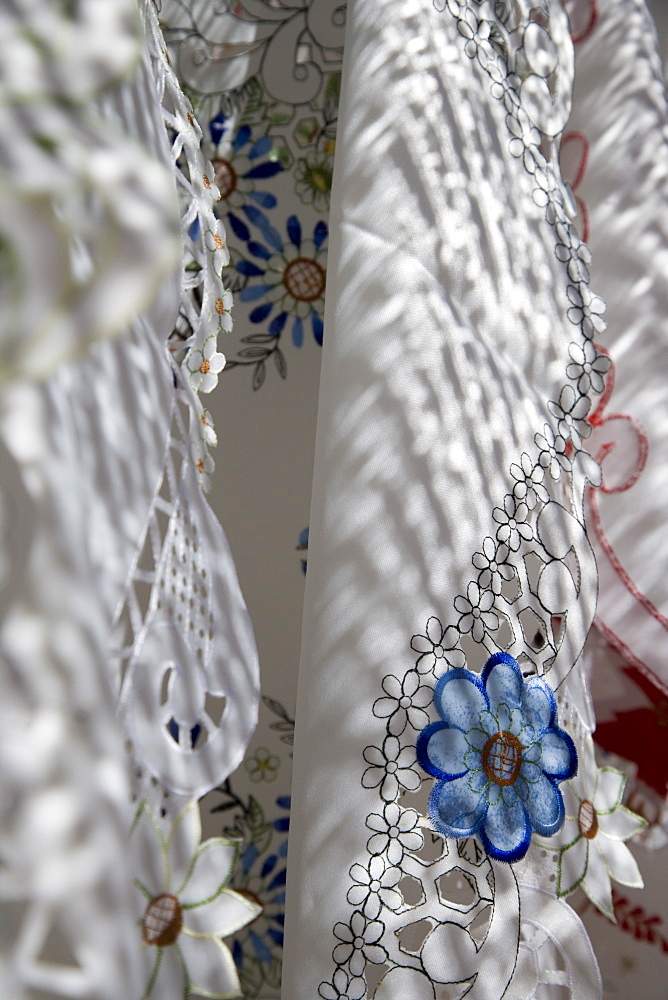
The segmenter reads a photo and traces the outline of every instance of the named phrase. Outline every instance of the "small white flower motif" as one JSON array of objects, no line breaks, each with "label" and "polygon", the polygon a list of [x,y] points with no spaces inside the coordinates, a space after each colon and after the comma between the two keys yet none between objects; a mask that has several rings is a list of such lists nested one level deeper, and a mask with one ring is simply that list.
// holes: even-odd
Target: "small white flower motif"
[{"label": "small white flower motif", "polygon": [[472,633],[473,639],[477,642],[481,642],[486,631],[495,631],[499,626],[499,620],[496,614],[491,610],[494,603],[494,593],[490,590],[481,590],[477,583],[470,582],[467,589],[467,598],[459,594],[455,599],[454,604],[456,609],[462,615],[457,625],[462,633]]},{"label": "small white flower motif", "polygon": [[199,808],[197,800],[191,800],[164,833],[145,803],[139,807],[132,836],[137,845],[139,872],[135,883],[141,903],[138,942],[142,940],[141,956],[146,968],[146,986],[141,1000],[179,994],[221,998],[240,995],[241,989],[232,954],[221,939],[235,933],[258,917],[262,908],[242,895],[226,887],[236,858],[238,844],[218,838],[200,843],[201,831]]},{"label": "small white flower motif", "polygon": [[507,545],[503,543],[498,544],[489,536],[484,539],[481,552],[476,552],[472,559],[474,567],[479,570],[478,583],[482,589],[491,589],[496,596],[501,593],[503,582],[508,582],[514,577],[514,571],[507,561],[510,552]]},{"label": "small white flower motif", "polygon": [[570,344],[569,352],[572,362],[567,368],[567,374],[570,379],[577,382],[577,388],[582,395],[588,394],[590,390],[599,395],[604,389],[605,383],[603,376],[609,370],[611,363],[610,358],[598,352],[591,341],[585,341],[582,346],[575,343]]},{"label": "small white flower motif", "polygon": [[190,454],[192,463],[197,475],[198,480],[205,493],[210,490],[211,482],[211,478],[215,469],[215,463],[208,451],[205,440],[201,439],[197,439],[190,442]]},{"label": "small white flower motif", "polygon": [[527,520],[529,511],[526,503],[518,500],[512,494],[507,494],[504,498],[504,508],[494,507],[492,514],[494,520],[499,526],[496,533],[496,537],[498,541],[507,545],[513,553],[518,550],[522,542],[531,540],[533,536],[533,531]]},{"label": "small white flower motif", "polygon": [[477,58],[481,67],[486,70],[492,50],[489,39],[490,35],[490,22],[484,19],[478,19],[471,8],[467,8],[458,25],[460,32],[467,40],[464,47],[468,58]]},{"label": "small white flower motif", "polygon": [[408,725],[418,732],[429,722],[429,717],[424,710],[432,701],[432,691],[430,687],[420,684],[420,676],[418,670],[408,670],[401,681],[393,675],[387,675],[382,682],[382,686],[387,696],[376,700],[373,707],[374,714],[380,718],[388,718],[388,730],[392,735],[400,736]]},{"label": "small white flower motif", "polygon": [[646,821],[621,805],[626,777],[621,771],[609,767],[597,768],[593,743],[589,735],[581,752],[578,774],[562,786],[566,815],[564,825],[557,835],[544,842],[536,838],[537,843],[545,849],[559,852],[556,890],[559,897],[567,896],[580,886],[595,906],[611,920],[615,921],[610,882],[611,878],[625,886],[642,888],[643,881],[635,860],[624,842],[641,832],[647,825]]},{"label": "small white flower motif", "polygon": [[364,771],[361,784],[366,788],[375,788],[380,785],[380,794],[384,801],[388,802],[396,800],[400,787],[415,792],[421,784],[421,777],[413,767],[416,761],[414,748],[407,746],[402,749],[398,739],[391,735],[385,738],[382,749],[375,746],[366,746],[363,755],[365,760],[371,766]]},{"label": "small white flower motif", "polygon": [[544,160],[539,150],[542,137],[540,132],[533,124],[531,120],[524,110],[520,108],[515,113],[506,115],[506,124],[512,136],[509,145],[510,151],[513,156],[523,159],[525,169],[531,174],[535,173],[538,166],[543,166]]},{"label": "small white flower motif", "polygon": [[568,214],[565,207],[561,180],[557,176],[552,166],[547,164],[537,166],[534,175],[536,186],[533,192],[533,200],[540,207],[545,209],[546,219],[550,225],[554,225],[558,222],[568,222]]},{"label": "small white flower motif", "polygon": [[355,863],[350,869],[350,875],[355,884],[348,890],[347,899],[352,906],[361,906],[364,914],[372,920],[377,918],[383,905],[394,911],[402,905],[403,897],[395,888],[404,874],[398,867],[388,866],[382,856],[376,854],[370,860],[367,868]]},{"label": "small white flower motif", "polygon": [[383,814],[373,813],[366,817],[366,826],[374,832],[367,842],[367,849],[372,854],[385,854],[391,866],[396,866],[400,864],[405,851],[418,851],[423,845],[423,836],[419,829],[420,817],[414,809],[402,809],[395,801],[384,805]]},{"label": "small white flower motif", "polygon": [[214,300],[214,309],[219,318],[218,319],[219,329],[225,332],[229,332],[233,329],[233,324],[231,312],[233,307],[233,298],[231,290],[225,288],[220,295]]},{"label": "small white flower motif", "polygon": [[567,268],[570,279],[574,282],[589,282],[589,267],[592,257],[591,252],[586,244],[581,240],[577,231],[571,223],[559,221],[556,225],[556,233],[558,240],[555,250],[556,255],[559,260],[567,264]]},{"label": "small white flower motif", "polygon": [[489,74],[494,82],[490,88],[493,96],[499,100],[503,100],[507,112],[515,115],[520,105],[519,90],[521,82],[518,76],[513,73],[508,73],[505,63],[491,59],[488,68]]},{"label": "small white flower motif", "polygon": [[582,445],[582,439],[590,436],[592,428],[586,420],[587,415],[591,407],[591,403],[587,396],[578,396],[571,385],[565,385],[560,393],[559,402],[549,401],[549,408],[558,421],[558,431],[562,438],[571,440],[576,449],[580,449]]},{"label": "small white flower motif", "polygon": [[412,636],[411,647],[417,652],[421,654],[415,666],[419,673],[424,674],[433,671],[440,674],[446,665],[455,668],[463,668],[466,662],[463,652],[458,648],[459,638],[459,631],[453,626],[443,628],[438,618],[433,616],[428,619],[425,635],[419,634]]},{"label": "small white flower motif", "polygon": [[339,966],[348,963],[350,971],[354,977],[363,975],[366,961],[379,965],[384,963],[388,957],[386,949],[377,943],[382,937],[384,930],[384,924],[376,920],[368,921],[361,911],[357,910],[352,914],[350,925],[339,922],[334,926],[334,934],[338,939],[340,943],[336,945],[333,951],[333,959]]},{"label": "small white flower motif", "polygon": [[548,491],[543,484],[545,473],[543,467],[538,463],[533,463],[529,455],[523,451],[520,460],[520,464],[511,463],[510,470],[511,474],[516,481],[513,491],[513,495],[518,502],[526,504],[529,510],[533,510],[539,502],[546,503],[549,499]]},{"label": "small white flower motif", "polygon": [[224,369],[226,360],[224,355],[216,350],[217,344],[215,334],[210,334],[203,343],[201,349],[197,348],[192,349],[186,357],[185,363],[189,376],[190,383],[194,391],[209,393],[217,386],[219,373]]},{"label": "small white flower motif", "polygon": [[550,475],[555,481],[560,478],[562,470],[568,472],[571,468],[571,460],[566,454],[566,440],[559,434],[555,435],[551,427],[546,423],[542,434],[536,432],[534,439],[537,446],[540,450],[539,461],[542,467],[549,471]]},{"label": "small white flower motif", "polygon": [[216,220],[215,226],[207,228],[205,232],[205,245],[207,249],[213,256],[212,265],[216,275],[220,276],[224,267],[229,263],[229,252],[226,243],[226,235],[222,224],[220,220]]},{"label": "small white flower motif", "polygon": [[593,294],[586,283],[582,282],[577,285],[569,285],[567,289],[567,295],[572,305],[567,314],[572,323],[581,327],[583,335],[589,340],[606,329],[607,324],[603,317],[605,310],[605,303],[601,298]]},{"label": "small white flower motif", "polygon": [[322,982],[319,987],[319,993],[323,1000],[361,1000],[366,994],[366,983],[363,977],[355,976],[349,978],[346,972],[340,967],[334,972],[332,982]]},{"label": "small white flower motif", "polygon": [[207,446],[216,446],[218,441],[217,435],[215,430],[210,412],[206,409],[202,409],[199,415],[199,418],[202,429],[202,435]]}]

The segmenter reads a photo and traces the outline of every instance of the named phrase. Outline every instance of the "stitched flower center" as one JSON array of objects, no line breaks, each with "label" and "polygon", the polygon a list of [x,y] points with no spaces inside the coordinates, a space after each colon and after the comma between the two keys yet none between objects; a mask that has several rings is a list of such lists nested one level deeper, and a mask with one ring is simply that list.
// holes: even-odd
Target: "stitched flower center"
[{"label": "stitched flower center", "polygon": [[436,658],[443,658],[445,650],[441,644],[436,644],[434,647],[433,652]]},{"label": "stitched flower center", "polygon": [[287,265],[283,275],[283,282],[290,295],[298,301],[312,302],[323,293],[325,286],[325,271],[316,261],[305,258],[297,258]]},{"label": "stitched flower center", "polygon": [[146,944],[161,947],[172,945],[176,940],[182,928],[182,910],[178,899],[175,895],[164,893],[151,900],[147,906],[144,914],[142,930],[142,938]]},{"label": "stitched flower center", "polygon": [[498,785],[505,786],[512,785],[518,776],[522,765],[522,752],[524,748],[516,736],[506,731],[500,731],[490,737],[483,748],[482,759],[482,767],[487,777]]},{"label": "stitched flower center", "polygon": [[400,700],[399,704],[402,709],[407,709],[412,705],[411,699],[407,696],[403,696]]},{"label": "stitched flower center", "polygon": [[213,160],[216,184],[219,190],[221,199],[228,198],[237,187],[237,175],[235,170],[231,163],[225,159],[222,158]]},{"label": "stitched flower center", "polygon": [[598,830],[598,821],[595,809],[592,802],[585,799],[580,804],[578,815],[578,824],[581,835],[587,839],[592,839],[596,837]]},{"label": "stitched flower center", "polygon": [[381,887],[380,881],[376,879],[373,879],[370,884],[370,889],[372,893],[378,893]]},{"label": "stitched flower center", "polygon": [[360,936],[356,936],[353,941],[353,947],[358,950],[363,949],[365,943],[364,938]]},{"label": "stitched flower center", "polygon": [[205,359],[202,362],[200,366],[199,371],[204,374],[208,373],[210,369],[210,361]]},{"label": "stitched flower center", "polygon": [[393,761],[391,761],[387,763],[386,767],[387,773],[393,774],[397,769],[397,763]]},{"label": "stitched flower center", "polygon": [[391,826],[388,831],[388,834],[390,838],[394,839],[398,837],[399,835],[399,828],[396,826]]}]

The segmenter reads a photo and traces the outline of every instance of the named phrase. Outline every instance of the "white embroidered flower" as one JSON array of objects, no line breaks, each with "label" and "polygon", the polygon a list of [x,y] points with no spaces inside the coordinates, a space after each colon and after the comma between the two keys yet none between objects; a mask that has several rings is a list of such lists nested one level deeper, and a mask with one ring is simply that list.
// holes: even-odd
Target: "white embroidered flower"
[{"label": "white embroidered flower", "polygon": [[350,869],[350,875],[355,884],[349,889],[347,896],[348,902],[355,906],[361,906],[365,915],[371,919],[377,918],[383,905],[392,910],[399,908],[403,903],[403,897],[395,888],[405,873],[397,867],[387,866],[385,860],[379,855],[375,855],[370,860],[367,868],[359,864],[354,864]]},{"label": "white embroidered flower", "polygon": [[528,507],[526,503],[517,500],[513,495],[509,494],[504,497],[503,508],[497,507],[493,509],[492,514],[494,520],[499,526],[496,533],[496,537],[498,541],[505,544],[514,552],[518,550],[523,540],[528,542],[533,536],[533,530],[527,522],[528,514]]},{"label": "white embroidered flower", "polygon": [[508,582],[514,577],[514,571],[507,561],[509,554],[509,547],[502,542],[497,546],[494,540],[489,536],[484,539],[481,552],[476,552],[472,559],[473,565],[479,570],[478,583],[482,589],[491,589],[496,596],[501,593],[503,582]]},{"label": "white embroidered flower", "polygon": [[590,400],[585,396],[578,396],[571,385],[567,384],[562,388],[558,404],[550,400],[547,405],[558,421],[558,431],[562,438],[571,440],[576,449],[580,449],[582,445],[582,439],[590,437],[592,426],[587,422],[586,418],[591,406]]},{"label": "white embroidered flower", "polygon": [[432,701],[432,690],[428,686],[420,684],[420,676],[417,670],[408,670],[401,681],[393,675],[387,675],[382,682],[382,686],[387,696],[376,700],[373,707],[374,714],[380,718],[388,718],[388,729],[390,734],[400,736],[409,724],[414,730],[419,731],[429,723],[429,717],[424,710]]},{"label": "white embroidered flower", "polygon": [[208,451],[207,444],[205,439],[197,439],[190,442],[190,452],[191,460],[199,482],[202,488],[205,492],[209,492],[211,485],[211,478],[215,469],[215,463]]},{"label": "white embroidered flower", "polygon": [[609,369],[611,365],[611,359],[604,354],[597,352],[596,348],[592,342],[588,340],[581,346],[575,343],[570,344],[569,353],[572,361],[567,368],[567,374],[570,379],[577,382],[577,387],[580,393],[585,395],[592,391],[597,394],[603,392],[605,383],[603,376]]},{"label": "white embroidered flower", "polygon": [[539,149],[541,134],[523,109],[519,108],[514,113],[506,115],[506,123],[512,137],[509,143],[510,152],[517,158],[522,158],[525,168],[528,172],[533,174],[538,166],[543,167],[544,159]]},{"label": "white embroidered flower", "polygon": [[567,314],[572,323],[581,326],[584,336],[590,339],[606,329],[607,324],[603,317],[605,310],[605,304],[601,298],[593,294],[585,282],[581,282],[577,285],[568,285],[567,294],[572,305]]},{"label": "white embroidered flower", "polygon": [[425,635],[419,634],[413,636],[411,640],[411,647],[417,652],[421,654],[416,664],[416,668],[421,675],[433,671],[440,673],[448,665],[455,668],[464,668],[466,661],[463,652],[458,648],[459,638],[459,631],[453,626],[443,628],[438,618],[433,616],[428,619]]},{"label": "white embroidered flower", "polygon": [[201,348],[193,348],[186,357],[185,362],[191,385],[194,390],[209,393],[217,386],[219,373],[225,368],[225,355],[216,351],[217,343],[215,334],[211,334],[205,340]]},{"label": "white embroidered flower", "polygon": [[319,987],[319,993],[323,1000],[361,1000],[366,994],[366,983],[364,978],[357,976],[349,977],[343,969],[339,967],[334,973],[332,982],[322,982]]},{"label": "white embroidered flower", "polygon": [[212,256],[212,265],[216,275],[220,276],[223,269],[229,262],[229,252],[226,243],[226,237],[224,228],[219,220],[216,220],[215,227],[208,228],[205,233],[205,246]]},{"label": "white embroidered flower", "polygon": [[566,454],[566,441],[561,434],[555,434],[549,425],[545,423],[542,435],[536,432],[534,439],[537,446],[540,450],[539,457],[539,464],[547,470],[555,481],[559,479],[562,471],[571,471],[571,460]]},{"label": "white embroidered flower", "polygon": [[454,604],[456,609],[462,616],[459,621],[458,626],[462,633],[471,633],[475,642],[481,642],[486,631],[495,631],[499,626],[498,616],[491,610],[494,603],[494,593],[490,590],[481,590],[477,583],[470,582],[467,589],[467,598],[459,594],[455,599]]},{"label": "white embroidered flower", "polygon": [[490,36],[490,22],[485,19],[478,19],[471,8],[467,7],[458,23],[459,31],[467,40],[464,47],[468,57],[477,59],[483,69],[487,68],[489,58],[493,51],[489,40]]},{"label": "white embroidered flower", "polygon": [[362,913],[358,910],[353,913],[349,924],[337,923],[334,928],[334,934],[339,940],[333,951],[334,961],[339,965],[349,964],[350,971],[354,977],[362,976],[367,961],[376,964],[383,964],[388,958],[386,949],[377,943],[382,938],[385,928],[383,923],[376,920],[368,921]]},{"label": "white embroidered flower", "polygon": [[589,278],[589,270],[588,266],[591,262],[592,256],[588,246],[581,240],[577,231],[571,222],[556,222],[556,233],[559,241],[556,246],[555,252],[558,259],[567,264],[567,268],[570,279],[575,282],[587,282]]},{"label": "white embroidered flower", "polygon": [[162,830],[144,802],[138,810],[133,833],[137,846],[139,869],[135,882],[140,902],[138,936],[146,969],[146,985],[142,1000],[175,995],[200,995],[215,998],[238,996],[241,991],[235,965],[230,951],[221,939],[235,933],[261,914],[261,908],[242,895],[226,887],[236,858],[237,844],[217,838],[200,843],[201,831],[199,808],[196,800],[191,800],[166,831]]},{"label": "white embroidered flower", "polygon": [[391,865],[395,866],[400,864],[405,850],[415,852],[423,846],[423,836],[419,828],[420,817],[414,809],[402,809],[395,801],[385,805],[382,814],[372,813],[366,818],[366,826],[374,832],[367,842],[367,848],[370,854],[385,854]]},{"label": "white embroidered flower", "polygon": [[202,434],[204,441],[207,446],[213,446],[217,445],[218,439],[210,412],[206,409],[202,409],[199,415],[199,419],[202,427]]},{"label": "white embroidered flower", "polygon": [[521,503],[525,503],[529,510],[533,510],[539,502],[546,503],[549,499],[548,491],[543,484],[545,476],[544,468],[538,463],[534,464],[527,453],[523,452],[520,459],[520,464],[511,463],[510,470],[511,474],[516,481],[513,491],[513,496]]},{"label": "white embroidered flower", "polygon": [[230,289],[224,289],[219,296],[215,299],[213,307],[218,317],[218,321],[219,329],[225,332],[229,332],[233,329],[233,324],[231,312],[233,307],[233,296]]},{"label": "white embroidered flower", "polygon": [[611,920],[615,921],[610,882],[611,878],[625,886],[642,887],[643,882],[635,860],[624,842],[642,831],[647,826],[646,821],[621,804],[626,776],[621,772],[610,767],[597,768],[592,739],[588,738],[580,758],[578,775],[562,786],[566,815],[562,830],[548,841],[537,840],[542,848],[559,851],[556,891],[559,897],[567,896],[580,886],[595,906]]},{"label": "white embroidered flower", "polygon": [[385,738],[382,749],[375,746],[366,746],[363,755],[365,760],[371,766],[364,771],[361,784],[366,788],[377,788],[380,784],[380,795],[386,801],[392,801],[397,797],[400,787],[415,792],[421,784],[421,777],[413,767],[416,761],[414,748],[407,746],[402,748],[398,739],[390,735]]}]

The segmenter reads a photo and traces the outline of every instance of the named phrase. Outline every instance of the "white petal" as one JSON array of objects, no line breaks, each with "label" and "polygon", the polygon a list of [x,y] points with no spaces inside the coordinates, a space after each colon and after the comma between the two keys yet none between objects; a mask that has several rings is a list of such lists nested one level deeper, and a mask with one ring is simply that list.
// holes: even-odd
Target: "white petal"
[{"label": "white petal", "polygon": [[610,878],[607,866],[595,843],[591,847],[589,854],[589,862],[586,876],[582,884],[584,891],[594,905],[614,922],[616,922],[612,903]]},{"label": "white petal", "polygon": [[159,962],[156,976],[150,993],[144,994],[148,1000],[160,1000],[171,995],[181,996],[184,992],[184,971],[178,956],[176,948],[172,946],[160,950],[151,946],[146,949],[149,958]]},{"label": "white petal", "polygon": [[179,946],[182,952],[190,980],[191,993],[221,1000],[242,995],[234,961],[228,948],[220,940],[198,938],[183,934],[179,938]]},{"label": "white petal", "polygon": [[622,772],[612,768],[601,768],[598,773],[598,779],[593,799],[593,803],[597,813],[604,813],[613,810],[620,802],[625,782],[625,776]]},{"label": "white petal", "polygon": [[198,802],[194,799],[189,802],[175,819],[167,839],[167,849],[170,877],[170,887],[181,886],[190,868],[201,837],[201,823]]},{"label": "white petal", "polygon": [[597,816],[600,832],[609,838],[620,841],[625,841],[646,828],[648,822],[623,806],[620,806],[610,813]]},{"label": "white petal", "polygon": [[606,863],[610,876],[623,885],[642,888],[643,880],[635,860],[629,849],[620,841],[607,838],[603,834],[596,837],[596,843]]},{"label": "white petal", "polygon": [[183,904],[198,904],[210,899],[217,895],[222,885],[226,884],[237,856],[237,843],[221,839],[210,839],[201,845],[194,858],[193,863],[182,883],[176,892]]},{"label": "white petal", "polygon": [[567,895],[577,887],[586,875],[588,867],[589,843],[585,838],[581,837],[560,854],[557,888],[557,892],[560,897]]},{"label": "white petal", "polygon": [[248,899],[240,893],[230,890],[224,890],[217,898],[200,906],[182,910],[185,929],[197,936],[206,936],[225,937],[235,933],[258,917],[262,912],[262,907]]}]

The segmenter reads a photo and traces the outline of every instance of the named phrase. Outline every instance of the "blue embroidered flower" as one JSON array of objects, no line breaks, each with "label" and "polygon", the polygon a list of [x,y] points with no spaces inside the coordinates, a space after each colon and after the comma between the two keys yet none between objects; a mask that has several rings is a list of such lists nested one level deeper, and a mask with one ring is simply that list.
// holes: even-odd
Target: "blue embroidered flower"
[{"label": "blue embroidered flower", "polygon": [[556,725],[556,702],[549,685],[534,675],[525,681],[515,658],[500,651],[489,658],[481,677],[465,669],[450,670],[437,681],[433,701],[443,721],[428,725],[418,737],[417,759],[425,771],[439,779],[430,795],[429,815],[436,828],[446,837],[460,838],[478,834],[491,858],[511,862],[519,860],[527,853],[533,831],[550,837],[560,829],[564,820],[564,806],[558,783],[575,775],[578,759],[572,739]]},{"label": "blue embroidered flower", "polygon": [[213,178],[221,197],[216,209],[219,215],[228,210],[230,226],[240,239],[247,240],[250,235],[244,222],[230,211],[241,209],[250,201],[266,209],[276,207],[276,196],[269,191],[257,190],[257,183],[269,180],[284,169],[272,136],[266,135],[254,138],[250,127],[244,123],[232,136],[228,132],[228,121],[222,113],[212,120],[209,126],[212,143],[216,145],[212,156]]},{"label": "blue embroidered flower", "polygon": [[250,240],[247,245],[251,254],[257,258],[258,264],[248,260],[239,261],[236,266],[238,271],[250,280],[238,294],[238,299],[243,302],[260,302],[249,314],[250,323],[262,323],[269,319],[276,305],[277,311],[269,323],[268,333],[276,338],[280,336],[290,316],[292,316],[291,333],[295,347],[302,347],[304,332],[304,321],[309,319],[314,339],[322,345],[324,301],[326,278],[326,242],[328,234],[327,225],[321,220],[314,226],[312,238],[303,238],[301,225],[296,215],[289,216],[286,225],[288,239],[284,242],[263,213],[247,205],[246,213],[262,233],[266,244]]}]

